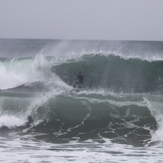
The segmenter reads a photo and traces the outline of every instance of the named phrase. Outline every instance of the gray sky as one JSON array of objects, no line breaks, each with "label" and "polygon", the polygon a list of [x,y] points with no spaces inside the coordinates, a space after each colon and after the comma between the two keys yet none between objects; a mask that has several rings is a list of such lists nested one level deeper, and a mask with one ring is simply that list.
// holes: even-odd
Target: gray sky
[{"label": "gray sky", "polygon": [[109,40],[163,40],[163,0],[0,0],[0,38],[40,38],[63,39],[86,39]]}]

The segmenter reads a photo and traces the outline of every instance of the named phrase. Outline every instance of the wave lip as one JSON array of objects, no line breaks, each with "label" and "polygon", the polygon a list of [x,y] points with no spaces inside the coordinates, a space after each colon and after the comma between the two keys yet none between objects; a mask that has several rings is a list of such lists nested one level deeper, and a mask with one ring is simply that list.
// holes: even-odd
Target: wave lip
[{"label": "wave lip", "polygon": [[48,66],[49,66],[46,60],[43,56],[40,55],[33,58],[19,58],[9,59],[3,62],[1,60],[0,65],[0,75],[3,77],[1,81],[0,82],[0,89],[2,90],[14,88],[31,83],[36,82],[42,82],[44,79],[45,73],[47,73]]}]

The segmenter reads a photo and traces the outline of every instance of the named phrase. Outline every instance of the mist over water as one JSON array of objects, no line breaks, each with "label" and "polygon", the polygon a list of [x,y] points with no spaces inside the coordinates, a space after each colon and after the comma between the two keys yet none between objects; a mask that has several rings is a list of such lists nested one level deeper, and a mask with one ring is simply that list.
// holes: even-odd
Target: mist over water
[{"label": "mist over water", "polygon": [[[0,74],[1,78],[0,83],[0,138],[3,145],[0,148],[4,155],[2,159],[5,162],[13,161],[40,162],[44,161],[55,162],[67,162],[71,161],[80,162],[105,162],[109,161],[114,162],[122,162],[122,160],[136,162],[146,162],[147,158],[152,162],[156,162],[163,159],[162,154],[162,140],[163,128],[162,124],[163,110],[163,42],[123,41],[75,41],[53,40],[8,40],[0,39]],[[84,76],[84,83],[81,90],[72,88],[76,81],[76,77],[81,70]],[[11,157],[6,156],[11,155]]]}]

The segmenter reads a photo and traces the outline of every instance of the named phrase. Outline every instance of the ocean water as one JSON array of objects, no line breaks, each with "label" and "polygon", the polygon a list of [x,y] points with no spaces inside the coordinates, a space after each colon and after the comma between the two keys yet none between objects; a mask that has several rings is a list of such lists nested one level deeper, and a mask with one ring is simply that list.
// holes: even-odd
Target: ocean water
[{"label": "ocean water", "polygon": [[[12,39],[0,39],[0,145],[0,151],[1,153],[0,162],[7,163],[61,163],[65,162],[90,163],[101,162],[118,163],[128,162],[153,163],[163,163],[163,42],[141,41],[84,41],[52,40]],[[79,91],[73,88],[78,72],[82,71],[84,78],[84,83]]]}]

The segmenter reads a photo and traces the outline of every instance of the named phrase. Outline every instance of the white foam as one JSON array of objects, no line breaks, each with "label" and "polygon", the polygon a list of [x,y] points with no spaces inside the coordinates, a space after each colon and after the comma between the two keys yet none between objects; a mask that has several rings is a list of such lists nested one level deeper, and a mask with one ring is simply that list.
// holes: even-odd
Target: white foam
[{"label": "white foam", "polygon": [[7,163],[11,162],[11,160],[14,162],[29,162],[33,163],[46,162],[55,162],[60,163],[64,162],[65,163],[72,162],[81,163],[86,162],[84,163],[95,162],[116,162],[120,163],[125,162],[129,163],[146,162],[152,163],[157,162],[163,162],[162,149],[160,148],[153,148],[135,147],[131,146],[112,143],[109,140],[104,143],[97,143],[93,141],[77,142],[76,141],[64,144],[65,143],[57,144],[53,143],[49,143],[42,141],[35,141],[31,140],[27,137],[26,139],[11,139],[13,140],[8,139],[0,138],[1,142],[3,143],[0,148],[0,152],[2,153],[1,158],[2,162]]},{"label": "white foam", "polygon": [[154,132],[150,133],[152,134],[152,139],[150,140],[155,141],[163,141],[163,104],[162,100],[163,102],[163,97],[161,96],[157,96],[157,97],[156,99],[153,95],[150,99],[149,97],[147,98],[146,96],[145,100],[148,107],[152,115],[155,119],[157,123],[158,127],[158,129]]},{"label": "white foam", "polygon": [[39,55],[34,58],[28,59],[18,59],[8,60],[5,62],[0,62],[0,76],[2,77],[0,81],[0,89],[7,89],[12,88],[25,84],[36,81],[42,81],[43,79],[44,69],[46,69],[49,65],[45,58],[43,56]]},{"label": "white foam", "polygon": [[18,126],[23,126],[26,122],[26,120],[21,118],[9,115],[2,115],[4,116],[0,116],[0,128],[3,127],[7,127],[11,129],[11,128],[20,127]]}]

